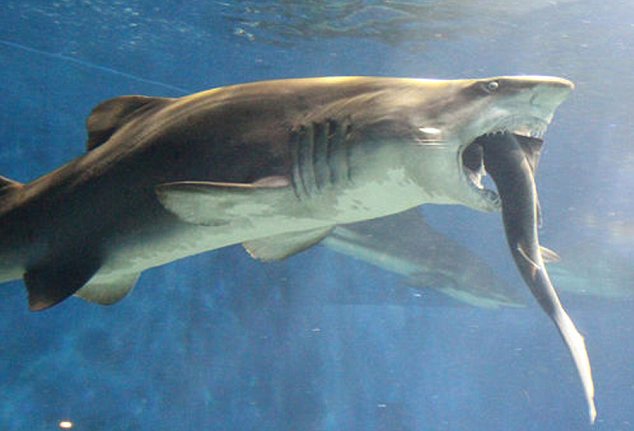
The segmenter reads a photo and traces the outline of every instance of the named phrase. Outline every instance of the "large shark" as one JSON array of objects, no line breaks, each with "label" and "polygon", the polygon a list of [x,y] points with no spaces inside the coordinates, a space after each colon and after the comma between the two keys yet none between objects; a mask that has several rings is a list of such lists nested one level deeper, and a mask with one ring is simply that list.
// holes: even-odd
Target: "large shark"
[{"label": "large shark", "polygon": [[[177,99],[136,96],[119,97],[98,105],[88,119],[88,153],[32,183],[23,184],[4,178],[0,179],[0,281],[24,278],[32,311],[46,309],[74,294],[90,301],[111,304],[128,294],[143,270],[204,251],[242,242],[253,257],[269,260],[285,258],[323,240],[335,226],[390,215],[425,203],[460,204],[485,212],[501,208],[509,246],[518,267],[535,297],[557,326],[568,347],[584,386],[592,421],[595,415],[592,377],[584,340],[563,308],[545,270],[537,235],[537,196],[533,177],[542,137],[557,108],[574,86],[560,78],[523,76],[443,81],[393,78],[341,77],[270,81],[219,88]],[[492,175],[500,194],[482,187],[481,180],[486,170]]]}]

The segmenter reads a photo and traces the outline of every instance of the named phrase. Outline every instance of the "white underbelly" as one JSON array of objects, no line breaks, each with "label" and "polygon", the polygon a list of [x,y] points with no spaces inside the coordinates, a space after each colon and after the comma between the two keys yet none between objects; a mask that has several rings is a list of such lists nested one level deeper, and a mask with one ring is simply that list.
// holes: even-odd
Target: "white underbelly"
[{"label": "white underbelly", "polygon": [[166,264],[190,256],[255,239],[272,236],[286,232],[307,230],[328,225],[327,221],[311,219],[293,219],[291,223],[283,218],[276,218],[268,220],[263,220],[256,224],[249,226],[239,222],[219,227],[212,227],[183,223],[179,223],[166,230],[164,234],[147,239],[142,237],[131,237],[111,248],[106,259],[96,277],[108,277],[121,274],[139,273],[146,269]]},{"label": "white underbelly", "polygon": [[[139,273],[146,269],[211,250],[286,233],[297,232],[372,219],[398,213],[425,203],[452,203],[447,190],[455,186],[451,168],[455,165],[454,157],[437,151],[422,162],[411,157],[416,168],[407,169],[403,166],[402,157],[387,148],[386,150],[373,153],[371,158],[366,158],[364,163],[351,163],[353,176],[346,181],[337,181],[326,184],[314,183],[300,188],[297,183],[288,187],[261,191],[247,195],[236,195],[236,205],[224,205],[235,195],[219,196],[214,193],[195,195],[194,199],[209,199],[193,206],[212,215],[225,212],[219,218],[223,224],[219,226],[206,226],[176,221],[161,232],[145,236],[141,234],[119,239],[108,248],[106,260],[96,277]],[[425,174],[414,179],[410,171],[419,171]],[[218,207],[219,198],[224,203]]]},{"label": "white underbelly", "polygon": [[119,239],[108,247],[105,261],[95,278],[107,278],[118,275],[139,273],[146,269],[162,265],[179,259],[231,245],[291,232],[297,232],[376,218],[403,211],[426,202],[426,198],[415,184],[403,177],[401,173],[396,172],[379,182],[368,181],[356,186],[337,191],[331,190],[304,200],[299,200],[290,189],[287,197],[284,201],[275,200],[275,212],[266,211],[267,217],[236,218],[227,224],[219,226],[204,226],[183,222],[175,222],[167,227],[160,233],[154,232],[150,236],[141,234]]}]

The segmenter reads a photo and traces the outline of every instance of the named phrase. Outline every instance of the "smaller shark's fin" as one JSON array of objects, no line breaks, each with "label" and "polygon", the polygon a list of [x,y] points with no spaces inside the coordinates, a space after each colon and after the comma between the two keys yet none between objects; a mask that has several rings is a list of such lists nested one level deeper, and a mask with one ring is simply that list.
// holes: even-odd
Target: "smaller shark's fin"
[{"label": "smaller shark's fin", "polygon": [[543,246],[540,246],[540,251],[543,259],[545,263],[556,263],[561,261],[561,257],[554,251]]},{"label": "smaller shark's fin", "polygon": [[75,295],[87,301],[104,305],[111,305],[122,299],[131,292],[140,276],[140,273],[136,274],[125,274],[121,276],[105,282],[93,283],[88,283],[76,292]]},{"label": "smaller shark's fin", "polygon": [[244,248],[253,258],[264,261],[268,261],[281,260],[303,251],[320,242],[332,232],[335,226],[328,226],[310,230],[281,234],[243,243]]},{"label": "smaller shark's fin", "polygon": [[267,210],[266,205],[269,211],[274,211],[277,201],[270,198],[278,196],[286,197],[289,193],[290,183],[286,177],[278,176],[273,176],[261,179],[253,183],[194,182],[181,182],[162,184],[156,187],[156,192],[159,200],[164,207],[186,222],[206,226],[220,226],[228,224],[233,220],[257,217]]},{"label": "smaller shark's fin", "polygon": [[5,177],[0,176],[0,198],[9,194],[14,191],[20,189],[24,184],[9,179]]},{"label": "smaller shark's fin", "polygon": [[[542,259],[546,263],[556,263],[562,260],[556,252],[545,247],[540,245],[539,247]],[[518,245],[517,249],[524,259],[526,259],[534,268],[539,268],[538,263],[531,259],[521,245]]]},{"label": "smaller shark's fin", "polygon": [[145,111],[150,108],[159,105],[164,104],[172,99],[164,98],[140,96],[124,96],[111,99],[101,103],[95,107],[86,122],[88,133],[87,150],[90,151],[106,142],[120,127],[128,122],[133,116]]},{"label": "smaller shark's fin", "polygon": [[51,262],[28,269],[24,276],[24,281],[26,285],[28,293],[29,307],[31,311],[40,311],[57,304],[72,295],[84,285],[98,271],[100,264],[99,259],[78,259],[76,260],[71,260],[65,263],[55,262]]}]

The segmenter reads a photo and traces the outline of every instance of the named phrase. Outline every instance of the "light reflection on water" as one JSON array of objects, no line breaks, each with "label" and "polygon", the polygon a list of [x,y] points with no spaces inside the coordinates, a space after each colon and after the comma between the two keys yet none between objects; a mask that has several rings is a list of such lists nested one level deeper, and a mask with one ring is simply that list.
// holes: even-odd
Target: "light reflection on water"
[{"label": "light reflection on water", "polygon": [[460,1],[339,1],[335,2],[299,1],[258,2],[249,0],[222,3],[222,12],[230,22],[236,23],[234,33],[252,42],[256,41],[290,47],[297,39],[320,40],[342,37],[373,40],[393,46],[404,45],[416,50],[424,49],[426,42],[468,37],[473,35],[482,36],[492,35],[494,28],[507,25],[511,19],[531,11],[552,7],[553,2],[541,1],[519,3],[494,0],[480,2]]}]

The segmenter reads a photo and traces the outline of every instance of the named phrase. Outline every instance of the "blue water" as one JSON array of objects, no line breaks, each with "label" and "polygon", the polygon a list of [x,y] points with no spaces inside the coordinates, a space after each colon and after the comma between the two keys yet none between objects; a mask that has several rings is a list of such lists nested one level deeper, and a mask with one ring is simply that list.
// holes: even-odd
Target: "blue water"
[{"label": "blue water", "polygon": [[[56,430],[62,420],[71,420],[77,430],[568,430],[634,430],[634,279],[631,264],[634,253],[634,79],[634,6],[628,1],[384,1],[298,2],[214,1],[190,3],[141,1],[4,1],[0,8],[0,174],[25,183],[83,154],[85,117],[102,100],[124,94],[175,96],[228,84],[276,78],[337,75],[365,75],[454,78],[523,74],[555,75],[574,80],[578,89],[560,108],[549,130],[537,177],[544,222],[541,241],[568,258],[561,296],[587,343],[595,377],[598,421],[589,427],[581,385],[563,343],[549,320],[526,293],[527,307],[490,310],[461,304],[429,289],[416,294],[397,276],[319,246],[281,263],[256,263],[238,246],[210,252],[145,272],[131,295],[110,308],[73,299],[42,313],[29,313],[21,281],[0,286],[0,430]],[[514,288],[527,292],[508,254],[499,216],[453,207],[424,208],[429,223],[482,258]]]}]

